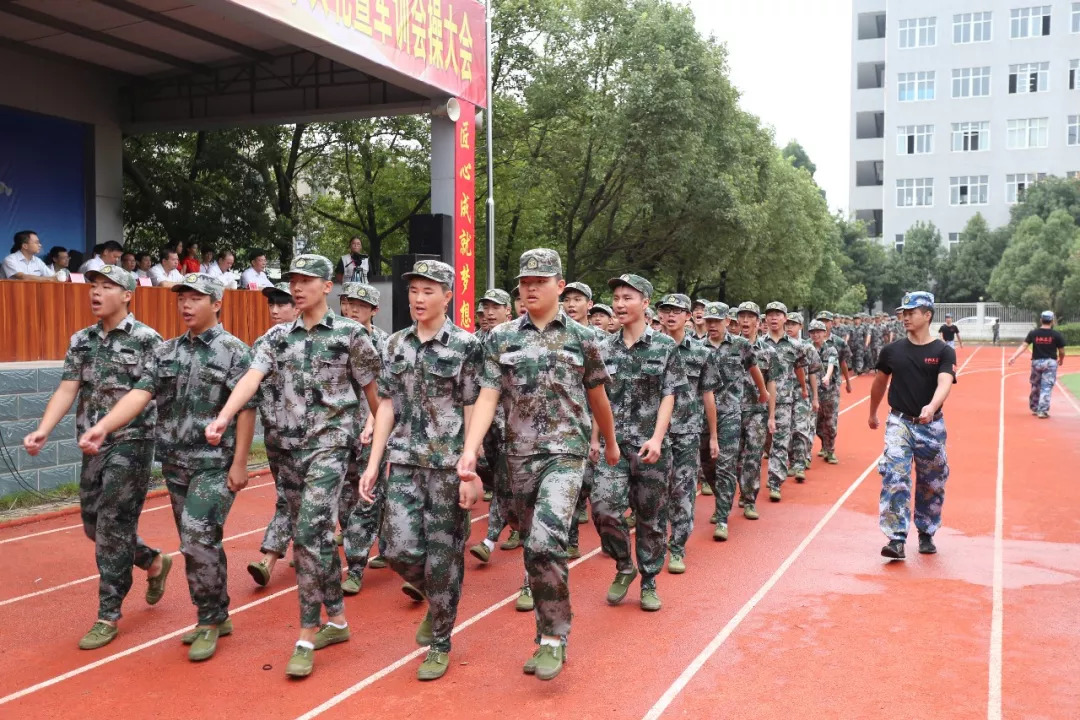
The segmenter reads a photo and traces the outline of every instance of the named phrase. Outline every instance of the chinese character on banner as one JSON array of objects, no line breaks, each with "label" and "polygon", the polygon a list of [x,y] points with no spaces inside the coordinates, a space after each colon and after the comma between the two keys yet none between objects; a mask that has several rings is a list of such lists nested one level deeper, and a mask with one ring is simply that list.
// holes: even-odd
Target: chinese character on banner
[{"label": "chinese character on banner", "polygon": [[458,240],[454,245],[454,263],[457,277],[454,297],[457,322],[465,330],[474,331],[472,312],[475,294],[475,178],[472,172],[475,160],[475,105],[460,99],[461,113],[456,124],[455,165],[455,197],[460,198],[454,220],[454,233]]}]

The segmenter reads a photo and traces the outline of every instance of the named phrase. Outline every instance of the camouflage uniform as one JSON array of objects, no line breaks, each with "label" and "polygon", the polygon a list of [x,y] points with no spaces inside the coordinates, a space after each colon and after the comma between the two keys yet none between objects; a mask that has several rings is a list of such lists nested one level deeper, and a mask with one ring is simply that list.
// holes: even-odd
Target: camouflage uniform
[{"label": "camouflage uniform", "polygon": [[[740,496],[744,503],[751,505],[756,504],[756,499],[760,488],[761,466],[768,430],[768,402],[759,404],[757,387],[747,372],[744,376],[741,403],[741,419],[742,423],[737,471],[739,479]],[[771,381],[778,382],[780,372],[776,354],[772,345],[765,343],[764,336],[760,335],[752,345],[756,362],[763,375],[766,384]]]},{"label": "camouflage uniform", "polygon": [[872,369],[876,366],[879,354],[884,344],[883,340],[886,329],[880,322],[874,322],[870,327],[870,338],[871,340],[869,362],[869,368]]},{"label": "camouflage uniform", "polygon": [[[836,347],[826,342],[819,352],[821,360],[821,370],[819,374],[819,409],[816,421],[816,434],[821,440],[823,453],[832,456],[835,452],[835,445],[840,397],[840,369]],[[830,366],[834,369],[828,386],[824,385],[823,380]]]},{"label": "camouflage uniform", "polygon": [[805,399],[798,395],[793,407],[791,448],[788,467],[792,473],[806,470],[810,463],[816,421],[810,392],[811,376],[820,377],[822,366],[820,356],[810,341],[798,340],[807,361],[806,376],[808,395]]},{"label": "camouflage uniform", "polygon": [[[464,572],[464,551],[469,529],[468,512],[459,507],[459,480],[455,468],[464,447],[464,407],[475,404],[478,394],[483,350],[475,337],[446,319],[442,328],[431,340],[420,342],[416,324],[391,335],[383,359],[384,363],[379,382],[379,395],[393,401],[395,423],[387,444],[387,461],[390,465],[387,500],[383,528],[386,544],[385,555],[391,566],[405,581],[417,587],[429,601],[433,640],[431,650],[449,652]],[[433,261],[421,261],[404,278],[425,277],[452,287],[454,278],[452,267]]]},{"label": "camouflage uniform", "polygon": [[775,419],[776,431],[773,436],[768,465],[768,484],[770,490],[779,490],[786,478],[794,428],[793,418],[796,401],[801,399],[802,391],[795,372],[797,368],[806,368],[808,363],[801,341],[792,339],[785,334],[776,342],[766,334],[763,341],[775,350],[777,371],[775,377],[777,397],[775,403]]},{"label": "camouflage uniform", "polygon": [[[671,443],[672,465],[667,491],[666,514],[671,527],[668,546],[672,556],[683,557],[686,553],[686,543],[693,528],[698,473],[701,466],[701,449],[703,433],[707,443],[708,437],[704,414],[703,395],[715,391],[721,386],[721,370],[718,357],[711,348],[687,333],[676,348],[688,382],[677,393],[668,434]],[[671,306],[690,312],[690,297],[676,294],[664,297],[658,307]]]},{"label": "camouflage uniform", "polygon": [[[497,407],[493,422],[484,438],[483,447],[483,456],[479,458],[477,471],[484,483],[485,489],[491,489],[492,497],[488,511],[488,523],[487,538],[493,545],[510,522],[509,514],[512,504],[512,494],[507,477],[506,458],[503,448],[505,435],[505,412],[501,405]],[[512,308],[512,300],[509,294],[500,289],[493,289],[486,292],[480,303],[492,303]],[[482,347],[491,333],[490,331],[477,331],[476,336]]]},{"label": "camouflage uniform", "polygon": [[[275,410],[280,404],[280,398],[275,391],[274,383],[263,380],[258,395],[258,407],[267,459],[275,485],[275,504],[274,513],[266,529],[259,551],[264,554],[276,554],[279,558],[284,556],[293,535],[293,523],[281,481],[280,464],[281,450],[275,423]],[[272,298],[283,298],[286,294],[291,300],[291,291],[288,283],[280,282],[274,286],[263,289],[263,294],[273,302]],[[257,339],[253,347],[253,354],[257,354],[266,336],[264,335]]]},{"label": "camouflage uniform", "polygon": [[[618,574],[630,574],[634,568],[625,513],[629,505],[637,519],[636,558],[641,574],[641,589],[655,588],[655,576],[662,568],[665,556],[667,483],[672,463],[670,442],[665,435],[660,459],[652,466],[642,462],[638,454],[642,444],[652,436],[662,400],[687,384],[674,340],[646,326],[643,333],[629,349],[623,340],[624,330],[609,337],[603,349],[608,374],[612,379],[607,391],[612,409],[621,456],[616,466],[599,463],[590,500],[594,522],[598,530],[604,552],[615,560]],[[644,287],[646,296],[651,295],[652,287],[645,279],[630,275],[625,275],[608,282],[615,285],[635,283]]]},{"label": "camouflage uniform", "polygon": [[[584,515],[587,511],[589,498],[591,494],[597,470],[597,463],[587,456],[583,473],[582,488],[576,506],[575,517]],[[589,325],[587,328],[597,343],[603,348],[609,334]],[[580,536],[578,522],[573,522],[570,530],[569,541],[571,547],[579,547]],[[602,457],[598,462],[603,462]]]},{"label": "camouflage uniform", "polygon": [[[586,391],[609,381],[598,339],[590,329],[580,325],[561,310],[543,330],[536,327],[528,314],[494,329],[484,345],[483,387],[500,391],[500,405],[506,417],[505,448],[513,506],[511,514],[522,535],[526,573],[535,603],[537,636],[558,636],[565,641],[572,625],[567,562],[570,529],[577,526],[575,504],[581,492],[583,470],[590,446],[591,424]],[[537,248],[521,255],[521,276],[550,276],[562,269],[556,252]]]},{"label": "camouflage uniform", "polygon": [[[224,524],[236,494],[227,487],[227,477],[236,449],[236,423],[230,423],[217,447],[205,440],[205,427],[217,418],[232,391],[248,369],[252,357],[249,347],[218,324],[194,337],[189,332],[160,344],[149,358],[135,389],[149,391],[156,401],[158,416],[156,448],[166,482],[186,564],[186,573],[192,602],[198,609],[198,625],[218,625],[228,618],[227,562],[222,543]],[[220,301],[224,288],[219,279],[203,274],[188,274],[183,285],[174,286],[174,291],[195,290]],[[255,408],[254,400],[246,407]]]},{"label": "camouflage uniform", "polygon": [[[121,616],[121,605],[132,585],[132,566],[148,570],[160,551],[146,546],[137,534],[137,524],[147,492],[153,455],[153,431],[157,414],[155,405],[151,404],[130,423],[109,435],[97,455],[84,455],[82,463],[79,492],[81,516],[85,533],[94,543],[99,574],[99,619],[116,622]],[[100,322],[74,333],[65,359],[62,380],[79,382],[76,425],[80,436],[97,423],[140,378],[147,359],[162,342],[160,335],[128,314],[117,327],[107,333]],[[109,273],[129,275],[116,266],[105,266]],[[130,286],[120,285],[134,291],[133,277]]]}]

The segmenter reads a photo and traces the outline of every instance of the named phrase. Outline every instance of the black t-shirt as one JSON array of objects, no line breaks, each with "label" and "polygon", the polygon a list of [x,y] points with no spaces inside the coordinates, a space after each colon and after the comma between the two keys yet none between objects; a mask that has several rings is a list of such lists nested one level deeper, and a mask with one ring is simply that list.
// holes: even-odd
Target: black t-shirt
[{"label": "black t-shirt", "polygon": [[1039,328],[1029,332],[1024,343],[1032,345],[1032,360],[1047,359],[1056,359],[1058,354],[1056,349],[1065,347],[1064,335],[1059,331],[1048,328]]},{"label": "black t-shirt", "polygon": [[956,352],[938,338],[925,345],[916,345],[906,338],[885,346],[880,354],[876,369],[892,377],[888,394],[889,405],[893,409],[911,416],[919,416],[923,407],[930,403],[936,391],[939,373],[951,374],[955,383]]},{"label": "black t-shirt", "polygon": [[941,334],[946,342],[953,341],[959,334],[959,328],[955,325],[942,324],[939,329],[939,334]]}]

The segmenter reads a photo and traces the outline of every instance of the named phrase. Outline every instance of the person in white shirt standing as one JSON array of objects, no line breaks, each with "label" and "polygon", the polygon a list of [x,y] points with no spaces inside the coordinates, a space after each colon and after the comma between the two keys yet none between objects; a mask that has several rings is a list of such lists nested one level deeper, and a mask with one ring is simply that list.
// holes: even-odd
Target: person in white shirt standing
[{"label": "person in white shirt standing", "polygon": [[218,252],[216,261],[209,263],[205,273],[213,277],[220,279],[227,289],[237,289],[237,274],[232,269],[235,262],[235,254],[229,250],[223,250]]},{"label": "person in white shirt standing", "polygon": [[36,232],[29,230],[15,232],[11,254],[3,260],[3,277],[12,280],[21,280],[42,282],[47,281],[54,281],[54,275],[37,255],[41,248],[41,242]]},{"label": "person in white shirt standing", "polygon": [[361,237],[355,236],[350,239],[349,246],[349,253],[341,257],[335,268],[335,281],[340,284],[355,282],[362,283],[368,283],[369,261],[367,256],[363,254],[363,243]]},{"label": "person in white shirt standing", "polygon": [[179,283],[183,282],[183,277],[177,269],[179,259],[177,250],[165,247],[162,251],[161,262],[150,268],[149,273],[153,287],[171,287]]},{"label": "person in white shirt standing", "polygon": [[265,272],[267,261],[265,251],[256,249],[251,251],[249,254],[250,267],[243,272],[240,279],[240,289],[253,289],[260,290],[273,285],[269,279]]}]

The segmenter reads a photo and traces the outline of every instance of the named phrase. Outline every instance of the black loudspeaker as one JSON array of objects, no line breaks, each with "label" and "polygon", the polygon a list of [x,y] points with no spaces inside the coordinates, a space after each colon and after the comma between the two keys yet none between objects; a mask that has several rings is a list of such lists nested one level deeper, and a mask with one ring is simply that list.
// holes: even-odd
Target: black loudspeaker
[{"label": "black loudspeaker", "polygon": [[394,332],[411,325],[412,321],[409,310],[408,293],[408,283],[400,277],[405,273],[412,270],[416,262],[423,260],[442,260],[438,254],[408,254],[393,256],[392,261],[392,327]]},{"label": "black loudspeaker", "polygon": [[438,214],[421,214],[412,216],[409,220],[409,252],[416,255],[433,255],[438,259],[452,265],[454,260],[453,249],[453,219],[450,215]]}]

